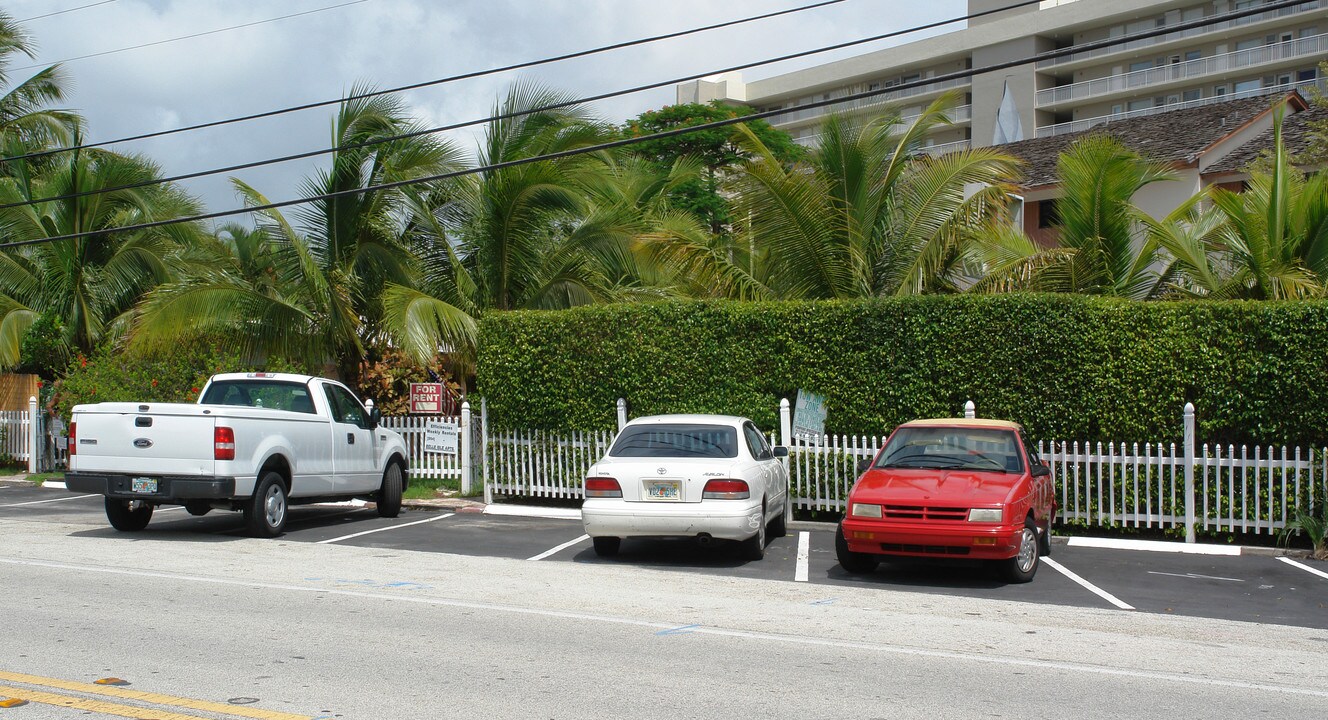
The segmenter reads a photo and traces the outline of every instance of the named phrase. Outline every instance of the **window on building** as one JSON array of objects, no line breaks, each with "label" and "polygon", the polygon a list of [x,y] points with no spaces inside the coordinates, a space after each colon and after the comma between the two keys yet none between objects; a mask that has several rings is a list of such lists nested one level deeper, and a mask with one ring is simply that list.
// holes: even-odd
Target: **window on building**
[{"label": "window on building", "polygon": [[1154,106],[1154,99],[1152,98],[1136,100],[1129,101],[1127,107],[1129,111],[1135,111],[1150,108]]},{"label": "window on building", "polygon": [[1224,84],[1220,85],[1214,86],[1213,96],[1222,96],[1228,94],[1228,87]]},{"label": "window on building", "polygon": [[1197,60],[1202,58],[1202,51],[1198,50],[1194,50],[1185,52],[1184,58],[1186,61],[1190,61]]},{"label": "window on building", "polygon": [[1129,70],[1132,72],[1150,69],[1153,67],[1153,62],[1146,60],[1147,61],[1132,62],[1129,66]]},{"label": "window on building", "polygon": [[1317,69],[1312,68],[1310,69],[1300,70],[1297,74],[1297,81],[1301,81],[1301,82],[1313,80],[1317,77]]},{"label": "window on building", "polygon": [[1262,86],[1262,79],[1255,79],[1235,83],[1234,88],[1235,93],[1249,92],[1259,90]]},{"label": "window on building", "polygon": [[1185,102],[1196,101],[1202,99],[1202,90],[1200,89],[1185,90],[1182,96],[1182,100]]},{"label": "window on building", "polygon": [[1040,201],[1039,206],[1038,229],[1044,229],[1051,228],[1060,224],[1060,217],[1057,205],[1057,201],[1054,199]]},{"label": "window on building", "polygon": [[1236,43],[1235,48],[1236,51],[1240,51],[1252,49],[1259,47],[1263,45],[1263,40],[1255,38],[1257,39],[1250,39],[1241,41]]}]

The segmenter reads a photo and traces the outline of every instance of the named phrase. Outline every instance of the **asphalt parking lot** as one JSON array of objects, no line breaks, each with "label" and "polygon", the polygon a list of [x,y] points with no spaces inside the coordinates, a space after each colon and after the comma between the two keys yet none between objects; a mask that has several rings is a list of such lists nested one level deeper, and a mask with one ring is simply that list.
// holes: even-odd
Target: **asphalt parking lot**
[{"label": "asphalt parking lot", "polygon": [[[1049,563],[1045,561],[1032,582],[1022,585],[1005,584],[992,567],[969,561],[915,561],[883,564],[873,575],[849,576],[835,562],[833,525],[793,522],[787,536],[772,540],[762,561],[744,561],[734,545],[701,546],[690,540],[625,540],[617,558],[596,557],[578,519],[410,510],[393,519],[379,518],[373,510],[353,505],[293,507],[284,541],[509,558],[537,562],[611,563],[639,567],[644,572],[663,569],[691,573],[800,582],[825,587],[825,603],[833,603],[837,586],[877,587],[910,592],[1120,610],[1123,615],[1133,612],[1162,613],[1328,629],[1328,563],[1279,557],[1265,551],[1217,555],[1084,547],[1057,537]],[[246,536],[241,514],[215,511],[203,517],[192,517],[177,507],[159,508],[145,532],[129,536],[107,526],[101,496],[78,496],[71,492],[19,483],[0,483],[0,522],[15,520],[65,523],[83,527],[78,534],[163,542],[225,542]]]}]

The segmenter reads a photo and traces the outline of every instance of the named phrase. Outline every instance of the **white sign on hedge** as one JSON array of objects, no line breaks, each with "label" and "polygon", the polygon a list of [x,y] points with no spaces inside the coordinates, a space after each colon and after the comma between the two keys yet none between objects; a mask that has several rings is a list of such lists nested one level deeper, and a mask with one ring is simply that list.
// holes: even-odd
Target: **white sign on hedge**
[{"label": "white sign on hedge", "polygon": [[804,390],[798,390],[793,417],[791,432],[796,437],[802,435],[819,436],[823,435],[826,416],[825,400],[824,396],[808,392]]},{"label": "white sign on hedge", "polygon": [[456,423],[444,422],[428,422],[425,429],[424,451],[428,452],[455,455],[459,453],[459,428]]}]

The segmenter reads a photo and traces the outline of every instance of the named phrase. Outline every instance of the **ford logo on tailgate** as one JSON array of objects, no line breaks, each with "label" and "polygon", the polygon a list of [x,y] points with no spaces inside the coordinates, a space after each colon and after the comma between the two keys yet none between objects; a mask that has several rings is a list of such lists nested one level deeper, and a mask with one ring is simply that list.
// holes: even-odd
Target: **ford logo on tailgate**
[{"label": "ford logo on tailgate", "polygon": [[145,438],[138,438],[133,441],[133,445],[137,448],[144,449],[152,447],[153,441],[149,439]]}]

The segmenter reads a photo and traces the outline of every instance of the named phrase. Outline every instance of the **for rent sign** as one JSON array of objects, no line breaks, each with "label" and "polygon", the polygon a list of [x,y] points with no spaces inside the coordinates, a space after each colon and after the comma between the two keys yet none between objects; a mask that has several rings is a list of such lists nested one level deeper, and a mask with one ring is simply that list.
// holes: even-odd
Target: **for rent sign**
[{"label": "for rent sign", "polygon": [[442,383],[410,383],[410,414],[439,414],[443,412],[443,396],[444,388]]}]

